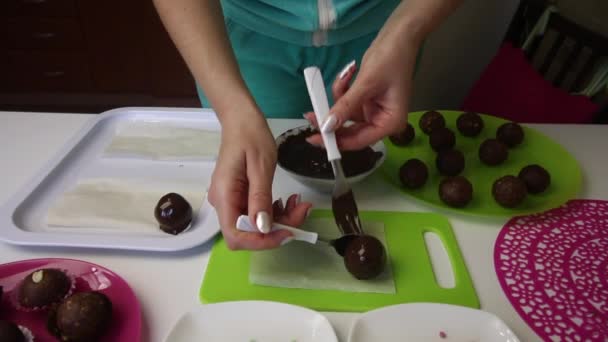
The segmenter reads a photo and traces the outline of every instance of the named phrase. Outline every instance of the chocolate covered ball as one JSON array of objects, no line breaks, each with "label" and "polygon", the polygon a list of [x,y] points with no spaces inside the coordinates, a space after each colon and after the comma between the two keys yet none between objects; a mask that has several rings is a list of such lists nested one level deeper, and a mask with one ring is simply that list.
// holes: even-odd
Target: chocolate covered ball
[{"label": "chocolate covered ball", "polygon": [[527,191],[525,183],[517,177],[511,175],[507,175],[500,178],[495,181],[492,188],[492,194],[497,203],[506,208],[513,208],[521,204],[527,195]]},{"label": "chocolate covered ball", "polygon": [[500,141],[496,139],[487,139],[480,145],[478,154],[481,161],[486,164],[491,166],[495,166],[500,164],[504,162],[508,157],[508,148],[505,144]]},{"label": "chocolate covered ball", "polygon": [[174,193],[170,193],[162,196],[155,208],[155,217],[160,226],[160,229],[165,232],[171,234],[176,235],[184,231],[190,224],[192,220],[193,211],[191,206],[187,200],[179,194]]},{"label": "chocolate covered ball", "polygon": [[447,176],[456,176],[464,170],[465,166],[465,159],[463,153],[455,149],[441,150],[437,155],[436,162],[436,166],[440,174]]},{"label": "chocolate covered ball", "polygon": [[95,341],[102,337],[107,330],[112,318],[112,304],[108,297],[100,292],[91,291],[89,292],[80,292],[71,296],[64,301],[49,315],[47,325],[48,330],[63,341],[83,342],[86,341]]},{"label": "chocolate covered ball", "polygon": [[401,167],[399,171],[399,177],[402,184],[406,187],[412,189],[416,189],[422,187],[426,182],[428,178],[428,169],[425,163],[418,159],[413,158],[406,161]]},{"label": "chocolate covered ball", "polygon": [[415,137],[415,131],[413,127],[413,126],[408,123],[407,127],[403,130],[393,135],[389,136],[390,141],[394,144],[398,146],[405,146],[412,142]]},{"label": "chocolate covered ball", "polygon": [[514,147],[518,145],[522,142],[524,137],[524,133],[523,129],[519,124],[515,123],[505,123],[498,127],[496,134],[496,138],[501,141],[509,147]]},{"label": "chocolate covered ball", "polygon": [[460,115],[457,120],[456,125],[457,123],[457,128],[462,135],[470,137],[474,137],[478,135],[482,130],[484,128],[484,124],[483,120],[479,114],[472,112],[467,112]]},{"label": "chocolate covered ball", "polygon": [[46,268],[44,269],[39,269],[27,275],[23,280],[18,290],[18,302],[23,307],[33,309],[45,308],[64,299],[69,292],[72,286],[71,279],[62,271],[58,269]]},{"label": "chocolate covered ball", "polygon": [[429,142],[431,147],[434,151],[438,152],[442,150],[450,149],[454,146],[456,141],[455,135],[449,128],[443,127],[435,129],[430,133],[429,138]]},{"label": "chocolate covered ball", "polygon": [[384,247],[378,239],[369,235],[361,235],[354,238],[349,241],[344,253],[344,263],[347,270],[357,279],[371,279],[376,277],[383,272],[386,262],[386,252]]},{"label": "chocolate covered ball", "polygon": [[5,342],[25,342],[26,338],[22,331],[21,331],[17,325],[12,322],[4,320],[0,320],[0,341]]},{"label": "chocolate covered ball", "polygon": [[452,207],[461,208],[466,206],[471,201],[473,193],[473,189],[472,185],[465,177],[459,176],[447,177],[440,182],[439,189],[439,197],[443,202]]},{"label": "chocolate covered ball", "polygon": [[547,170],[540,166],[541,165],[533,164],[532,165],[528,165],[522,168],[518,176],[525,184],[528,192],[534,194],[542,193],[547,189],[550,184],[551,180],[550,175]]},{"label": "chocolate covered ball", "polygon": [[445,127],[445,120],[443,116],[439,112],[435,111],[429,111],[422,115],[419,121],[419,127],[426,135],[430,134],[434,130],[438,128]]}]

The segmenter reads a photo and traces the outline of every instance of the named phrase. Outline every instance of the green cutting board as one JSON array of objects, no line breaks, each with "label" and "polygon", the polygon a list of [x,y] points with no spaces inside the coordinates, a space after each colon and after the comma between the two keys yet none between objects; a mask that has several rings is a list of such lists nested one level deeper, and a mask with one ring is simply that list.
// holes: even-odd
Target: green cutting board
[{"label": "green cutting board", "polygon": [[[361,312],[399,303],[420,302],[431,302],[452,304],[479,308],[479,301],[449,222],[442,216],[431,213],[363,211],[359,213],[362,221],[380,221],[384,223],[388,252],[395,282],[396,294],[356,293],[333,290],[317,290],[286,288],[254,285],[248,281],[251,251],[230,251],[221,237],[214,244],[200,291],[200,299],[202,303],[212,303],[229,301],[262,300],[282,302],[301,306],[320,311]],[[451,288],[442,288],[437,284],[424,238],[425,232],[433,232],[439,236],[445,248],[453,269],[455,286]],[[311,214],[313,218],[333,217],[330,210],[316,210]]]},{"label": "green cutting board", "polygon": [[[388,138],[384,141],[387,148],[387,157],[381,168],[388,181],[403,193],[423,202],[450,211],[482,217],[508,217],[531,214],[548,210],[557,207],[576,197],[582,186],[582,174],[579,163],[562,145],[534,129],[522,124],[525,136],[523,141],[519,146],[509,149],[509,158],[499,166],[487,166],[480,161],[478,155],[479,146],[486,138],[495,138],[497,128],[508,121],[497,117],[481,114],[485,127],[478,137],[465,137],[457,130],[456,121],[461,111],[440,110],[446,121],[446,126],[454,132],[456,137],[456,146],[465,156],[465,169],[461,174],[471,182],[473,187],[473,199],[465,208],[451,208],[439,199],[438,187],[442,178],[435,167],[436,154],[429,145],[429,137],[419,129],[419,119],[426,111],[413,112],[409,114],[408,121],[415,130],[416,138],[407,146],[395,146]],[[503,208],[494,200],[491,190],[495,180],[506,175],[517,176],[522,167],[529,164],[540,164],[551,174],[551,184],[545,192],[535,195],[529,194],[520,206],[514,208]],[[427,165],[429,172],[429,179],[423,187],[414,190],[405,188],[401,183],[398,176],[400,167],[410,158],[418,158]]]}]

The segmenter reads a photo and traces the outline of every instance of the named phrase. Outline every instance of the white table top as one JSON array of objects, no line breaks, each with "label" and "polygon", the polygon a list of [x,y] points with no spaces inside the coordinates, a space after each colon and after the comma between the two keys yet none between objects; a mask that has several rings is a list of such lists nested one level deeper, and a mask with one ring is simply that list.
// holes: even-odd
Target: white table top
[{"label": "white table top", "polygon": [[[133,288],[141,303],[144,323],[144,341],[162,341],[179,316],[198,304],[198,293],[208,258],[211,242],[187,251],[176,253],[158,253],[58,248],[26,248],[0,243],[0,263],[36,258],[53,257],[73,258],[93,262],[109,268],[121,275]],[[0,112],[0,158],[3,166],[0,176],[0,203],[5,201],[37,172],[56,151],[93,116],[89,114],[76,114]],[[507,220],[481,219],[455,215],[445,212],[454,230],[480,300],[482,309],[495,314],[508,324],[522,341],[534,341],[539,339],[517,314],[503,293],[495,274],[493,264],[493,245],[499,230]],[[606,153],[608,126],[590,125],[530,125],[551,137],[567,148],[582,165],[584,182],[579,198],[596,199],[608,199],[608,179],[604,176],[608,165],[608,153]],[[355,188],[355,192],[367,194],[358,198],[358,206],[367,210],[429,211],[433,209],[409,201],[377,177],[372,177],[369,181]],[[304,199],[313,202],[317,208],[331,208],[329,198],[309,192],[277,169],[275,181],[275,197],[288,195],[276,190],[287,188],[281,184],[289,184],[289,193],[301,192]],[[345,341],[353,318],[357,314],[337,313],[325,313],[334,327],[340,340]],[[304,123],[300,120],[269,120],[275,134]]]}]

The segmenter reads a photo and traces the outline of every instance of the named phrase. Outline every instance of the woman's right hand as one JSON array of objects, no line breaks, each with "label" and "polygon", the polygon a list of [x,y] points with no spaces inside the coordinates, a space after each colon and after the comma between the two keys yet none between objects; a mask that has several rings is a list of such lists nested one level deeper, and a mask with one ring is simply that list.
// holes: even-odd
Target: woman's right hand
[{"label": "woman's right hand", "polygon": [[253,224],[262,230],[268,230],[272,223],[273,218],[282,223],[297,226],[303,223],[312,204],[300,202],[300,195],[292,195],[284,206],[280,200],[275,201],[273,211],[272,194],[272,185],[277,157],[276,144],[265,119],[260,115],[250,115],[248,120],[222,123],[222,140],[218,158],[211,182],[209,193],[209,200],[216,210],[223,235],[228,247],[233,250],[246,249],[250,250],[271,249],[291,240],[292,234],[285,230],[274,231],[266,234],[245,232],[236,230],[236,223],[238,216],[247,213]]}]

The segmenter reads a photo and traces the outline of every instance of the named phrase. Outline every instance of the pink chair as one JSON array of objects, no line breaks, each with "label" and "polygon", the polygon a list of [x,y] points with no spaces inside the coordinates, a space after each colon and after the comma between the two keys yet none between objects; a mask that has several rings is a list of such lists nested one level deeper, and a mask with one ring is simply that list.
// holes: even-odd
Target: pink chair
[{"label": "pink chair", "polygon": [[[608,56],[608,39],[587,30],[574,23],[563,18],[557,14],[551,14],[547,28],[557,33],[557,37],[550,46],[548,50],[542,51],[538,48],[547,35],[534,39],[529,49],[525,51],[509,42],[505,42],[467,95],[461,107],[462,110],[491,114],[517,122],[538,123],[590,123],[596,121],[604,110],[585,95],[573,95],[571,92],[581,90],[589,79],[594,67],[601,57]],[[571,72],[574,68],[575,62],[579,60],[587,49],[591,50],[590,56],[585,59],[585,64],[576,63],[578,67],[574,78]],[[568,49],[564,62],[560,63],[556,57],[561,49]],[[569,49],[565,42],[570,39],[574,41],[574,46]],[[536,61],[539,67],[535,68],[531,61]]]}]

